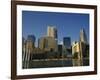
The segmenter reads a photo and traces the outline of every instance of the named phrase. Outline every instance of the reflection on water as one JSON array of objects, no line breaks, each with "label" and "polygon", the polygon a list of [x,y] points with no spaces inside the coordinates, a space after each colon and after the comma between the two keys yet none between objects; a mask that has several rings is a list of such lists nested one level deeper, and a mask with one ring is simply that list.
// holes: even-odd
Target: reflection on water
[{"label": "reflection on water", "polygon": [[48,59],[44,59],[42,60],[35,60],[27,62],[29,64],[27,68],[42,68],[55,67],[66,67],[79,66],[89,66],[89,59],[85,59],[81,60],[77,59],[54,59],[50,60]]}]

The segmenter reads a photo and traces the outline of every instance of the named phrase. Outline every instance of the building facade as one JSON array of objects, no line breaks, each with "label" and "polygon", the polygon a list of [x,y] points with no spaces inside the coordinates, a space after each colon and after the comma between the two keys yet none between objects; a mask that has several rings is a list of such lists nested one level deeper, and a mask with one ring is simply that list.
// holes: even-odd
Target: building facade
[{"label": "building facade", "polygon": [[41,37],[39,40],[39,48],[46,51],[52,51],[57,52],[58,50],[57,41],[52,37]]},{"label": "building facade", "polygon": [[[74,57],[75,58],[79,58],[80,60],[80,54],[79,56],[80,52],[80,47],[79,42],[75,41],[74,43],[73,41],[72,48],[72,54]],[[75,57],[75,55],[76,55],[76,56]]]},{"label": "building facade", "polygon": [[63,47],[60,43],[58,46],[58,54],[60,58],[62,57]]},{"label": "building facade", "polygon": [[67,57],[72,57],[72,53],[71,46],[71,38],[69,37],[64,37],[63,40],[63,45],[65,48]]},{"label": "building facade", "polygon": [[[25,40],[23,45],[22,48],[23,49],[22,52],[22,58],[23,64],[23,68],[28,68],[29,66],[29,62],[31,58],[31,54],[33,53],[33,49],[35,48],[35,36],[33,35],[28,35],[27,39]],[[23,43],[23,42],[22,41],[22,43]]]},{"label": "building facade", "polygon": [[72,46],[72,53],[73,55],[77,54],[78,58],[78,59],[82,59],[88,57],[89,57],[89,45],[87,41],[87,37],[84,29],[81,29],[80,32],[80,38],[78,42],[74,42]]},{"label": "building facade", "polygon": [[47,36],[50,37],[54,37],[52,38],[57,39],[57,35],[58,37],[57,33],[57,29],[53,26],[48,26],[47,31]]},{"label": "building facade", "polygon": [[84,29],[81,29],[80,32],[80,42],[82,42],[87,44],[87,37]]},{"label": "building facade", "polygon": [[63,45],[64,45],[66,49],[71,49],[71,38],[69,37],[64,37],[63,40]]}]

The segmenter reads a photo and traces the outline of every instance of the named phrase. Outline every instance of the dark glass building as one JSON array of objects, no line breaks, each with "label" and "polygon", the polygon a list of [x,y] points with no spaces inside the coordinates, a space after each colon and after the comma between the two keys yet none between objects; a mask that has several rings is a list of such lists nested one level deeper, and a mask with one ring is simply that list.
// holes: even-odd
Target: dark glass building
[{"label": "dark glass building", "polygon": [[69,37],[64,37],[63,40],[63,45],[64,45],[66,49],[71,49],[71,38]]},{"label": "dark glass building", "polygon": [[28,35],[27,40],[29,41],[33,41],[31,42],[35,43],[35,39],[36,39],[34,35]]},{"label": "dark glass building", "polygon": [[58,45],[58,53],[59,57],[62,57],[62,53],[63,49],[62,50],[62,45]]}]

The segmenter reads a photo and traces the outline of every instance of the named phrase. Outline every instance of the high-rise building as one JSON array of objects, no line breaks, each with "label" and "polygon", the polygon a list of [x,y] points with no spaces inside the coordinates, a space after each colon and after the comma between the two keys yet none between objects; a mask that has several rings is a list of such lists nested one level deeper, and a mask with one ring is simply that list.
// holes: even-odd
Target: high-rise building
[{"label": "high-rise building", "polygon": [[44,50],[46,45],[44,44],[46,44],[46,40],[45,37],[42,37],[38,39],[38,47],[42,50]]},{"label": "high-rise building", "polygon": [[57,46],[58,48],[57,43],[57,41],[52,37],[41,37],[39,40],[39,48],[44,50],[47,51],[52,51],[57,52]]},{"label": "high-rise building", "polygon": [[25,68],[26,64],[25,65],[26,55],[26,42],[23,36],[22,41],[22,60],[23,68]]},{"label": "high-rise building", "polygon": [[35,46],[35,36],[33,35],[28,35],[27,39],[26,44],[27,49],[33,49]]},{"label": "high-rise building", "polygon": [[60,43],[58,46],[58,53],[59,57],[62,57],[63,47]]},{"label": "high-rise building", "polygon": [[63,40],[63,46],[64,46],[67,57],[71,57],[72,56],[71,45],[71,38],[69,37],[64,37]]},{"label": "high-rise building", "polygon": [[69,37],[64,37],[63,40],[63,45],[64,45],[66,49],[71,49],[71,38]]},{"label": "high-rise building", "polygon": [[29,68],[29,62],[31,58],[31,54],[33,53],[33,49],[35,48],[35,36],[33,35],[28,35],[27,40],[25,40],[23,48],[23,52],[22,56],[23,60],[23,68]]},{"label": "high-rise building", "polygon": [[80,44],[80,53],[81,53],[83,58],[88,56],[86,55],[89,55],[89,48],[87,48],[87,45],[89,45],[87,40],[87,36],[84,29],[83,29],[81,30],[80,31],[80,42],[79,40]]},{"label": "high-rise building", "polygon": [[22,39],[22,54],[24,52],[25,40],[23,36]]},{"label": "high-rise building", "polygon": [[57,29],[53,26],[48,26],[47,31],[47,35],[48,37],[52,37],[56,39],[57,39]]},{"label": "high-rise building", "polygon": [[72,52],[73,56],[74,56],[79,59],[82,59],[82,56],[80,46],[80,42],[75,41],[74,43],[73,41],[72,48]]},{"label": "high-rise building", "polygon": [[31,42],[35,43],[35,36],[33,35],[28,35],[27,40],[29,41],[33,41]]},{"label": "high-rise building", "polygon": [[87,37],[84,29],[81,29],[80,32],[80,42],[87,43]]},{"label": "high-rise building", "polygon": [[[88,56],[87,56],[89,53],[88,53],[89,52],[89,47],[84,43],[83,42],[74,42],[72,46],[72,53],[73,55],[77,55],[77,57],[78,59],[82,59]],[[87,52],[88,51],[88,52]]]},{"label": "high-rise building", "polygon": [[72,48],[72,53],[74,56],[74,53],[79,53],[80,51],[79,42],[75,41],[74,43],[73,41]]}]

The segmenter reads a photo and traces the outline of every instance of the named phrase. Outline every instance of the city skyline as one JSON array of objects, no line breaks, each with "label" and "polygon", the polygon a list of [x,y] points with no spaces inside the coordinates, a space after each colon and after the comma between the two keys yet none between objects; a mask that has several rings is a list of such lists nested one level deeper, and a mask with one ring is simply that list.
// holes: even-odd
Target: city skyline
[{"label": "city skyline", "polygon": [[[47,28],[49,25],[54,26],[57,28],[58,34],[57,32],[58,36],[58,43],[62,42],[63,41],[63,37],[71,37],[71,41],[72,40],[71,42],[80,40],[79,39],[80,30],[83,28],[85,29],[88,40],[87,38],[88,42],[89,40],[89,16],[88,14],[84,14],[68,13],[64,13],[48,12],[41,12],[27,11],[23,11],[22,20],[22,36],[26,39],[28,35],[33,35],[35,36],[37,40],[36,39],[36,44],[37,46],[37,42],[40,37],[48,35],[47,34]],[[77,17],[77,21],[76,19]]]},{"label": "city skyline", "polygon": [[[89,43],[88,45],[86,38],[87,40],[84,29],[80,30],[80,40],[76,42],[74,42],[71,46],[71,38],[69,37],[64,37],[63,39],[63,43],[62,45],[57,43],[58,41],[56,34],[57,36],[57,29],[55,27],[51,27],[49,26],[47,30],[47,36],[43,37],[43,36],[38,39],[38,46],[39,47],[35,46],[35,39],[36,39],[34,35],[28,35],[27,38],[22,45],[23,45],[22,49],[23,61],[23,68],[37,68],[49,66],[50,67],[65,66],[80,66],[89,65]],[[58,65],[57,62],[59,61],[59,58],[61,62],[63,59],[65,63],[65,61],[65,60],[72,63],[69,64],[68,62],[66,65],[66,63],[63,64],[59,62]],[[49,65],[46,63],[42,63],[46,65],[43,65],[41,64],[41,60],[43,62],[47,61],[49,64]],[[49,63],[49,61],[55,63],[53,62],[57,61],[55,64],[57,64],[56,66],[52,66],[55,65],[51,63]],[[80,61],[78,62],[76,60],[76,63],[74,61],[73,63],[73,59],[78,60]],[[86,59],[86,63],[84,65],[84,59]],[[39,64],[37,64],[37,60],[36,62],[37,59]],[[70,59],[71,61],[69,61]],[[79,64],[75,64],[77,63]]]}]

